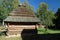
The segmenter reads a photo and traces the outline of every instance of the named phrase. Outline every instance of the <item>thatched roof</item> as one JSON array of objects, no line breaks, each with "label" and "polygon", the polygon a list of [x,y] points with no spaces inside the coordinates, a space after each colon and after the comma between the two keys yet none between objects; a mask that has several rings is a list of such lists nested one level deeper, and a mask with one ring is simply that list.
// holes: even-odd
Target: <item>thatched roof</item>
[{"label": "thatched roof", "polygon": [[25,8],[27,7],[23,5],[18,5],[20,6],[15,9],[10,13],[9,12],[9,16],[3,21],[8,22],[39,22],[40,21],[35,15],[33,11],[32,12],[29,8]]},{"label": "thatched roof", "polygon": [[34,17],[27,17],[15,16],[9,16],[3,21],[12,22],[39,22],[40,20],[38,18]]},{"label": "thatched roof", "polygon": [[11,16],[27,16],[32,17],[30,16],[35,16],[34,12],[25,6],[23,5],[21,5],[15,9],[10,13],[8,14]]}]

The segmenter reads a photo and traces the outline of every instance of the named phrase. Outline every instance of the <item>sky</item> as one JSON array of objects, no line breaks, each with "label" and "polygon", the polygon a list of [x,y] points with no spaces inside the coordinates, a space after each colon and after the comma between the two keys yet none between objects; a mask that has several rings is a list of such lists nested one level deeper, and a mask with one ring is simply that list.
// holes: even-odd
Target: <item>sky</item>
[{"label": "sky", "polygon": [[[28,0],[28,3],[34,7],[34,11],[36,11],[38,7],[41,2],[46,2],[44,3],[48,4],[48,10],[50,10],[56,12],[57,10],[60,6],[60,0]],[[21,3],[25,1],[24,0],[20,0]]]}]

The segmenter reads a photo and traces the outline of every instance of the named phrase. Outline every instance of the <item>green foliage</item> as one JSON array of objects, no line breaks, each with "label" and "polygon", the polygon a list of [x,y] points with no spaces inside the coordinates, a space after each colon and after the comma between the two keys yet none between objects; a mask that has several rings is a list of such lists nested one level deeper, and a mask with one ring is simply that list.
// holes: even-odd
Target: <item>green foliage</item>
[{"label": "green foliage", "polygon": [[7,4],[8,3],[4,0],[2,0],[0,6],[0,24],[1,26],[3,21],[8,15]]},{"label": "green foliage", "polygon": [[36,13],[37,16],[40,20],[40,24],[48,26],[53,26],[53,22],[52,22],[55,17],[54,14],[54,12],[48,10],[48,5],[47,4],[42,2],[39,6],[39,7],[37,11],[37,15]]},{"label": "green foliage", "polygon": [[56,28],[60,29],[60,9],[59,7],[55,15],[56,17],[55,22]]},{"label": "green foliage", "polygon": [[0,20],[2,20],[6,18],[8,14],[7,15],[8,12],[6,8],[4,7],[2,6],[4,5],[0,5]]},{"label": "green foliage", "polygon": [[47,29],[47,31],[45,31],[45,28],[39,28],[37,30],[39,35],[40,34],[53,34],[60,33],[60,30],[55,30]]},{"label": "green foliage", "polygon": [[0,6],[0,21],[2,21],[7,17],[9,12],[10,12],[14,9],[19,5],[19,0],[2,0]]},{"label": "green foliage", "polygon": [[41,32],[45,32],[45,28],[38,28],[37,30]]},{"label": "green foliage", "polygon": [[0,36],[5,35],[6,37],[6,29],[8,29],[2,26],[0,26]]},{"label": "green foliage", "polygon": [[9,3],[10,9],[12,10],[16,8],[16,6],[17,8],[19,4],[19,0],[10,0]]},{"label": "green foliage", "polygon": [[[48,6],[44,3],[41,3],[39,6],[38,10],[37,11],[37,15],[41,21],[40,23],[43,24],[44,23],[45,25],[45,20],[44,22],[45,18],[45,17],[47,10],[46,6]],[[44,6],[44,7],[43,8],[43,6]],[[46,9],[45,10],[45,8],[46,8]]]},{"label": "green foliage", "polygon": [[59,21],[60,23],[60,9],[59,7],[55,15],[58,22]]},{"label": "green foliage", "polygon": [[50,11],[47,11],[47,17],[45,18],[47,18],[46,22],[48,23],[45,23],[49,26],[54,26],[53,21],[55,19],[54,12]]}]

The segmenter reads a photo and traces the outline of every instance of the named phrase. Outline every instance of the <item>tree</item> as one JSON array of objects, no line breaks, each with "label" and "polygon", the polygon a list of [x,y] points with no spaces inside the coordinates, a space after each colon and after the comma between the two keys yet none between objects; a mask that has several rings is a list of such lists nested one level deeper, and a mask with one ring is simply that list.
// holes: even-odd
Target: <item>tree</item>
[{"label": "tree", "polygon": [[1,4],[0,5],[0,21],[3,22],[3,20],[7,17],[9,12],[10,12],[14,9],[19,5],[19,0],[2,0]]},{"label": "tree", "polygon": [[19,0],[9,0],[9,5],[11,10],[16,9],[14,8],[18,7],[19,3],[20,5]]},{"label": "tree", "polygon": [[40,24],[47,26],[45,27],[47,28],[49,26],[53,26],[53,22],[52,22],[54,18],[54,12],[48,10],[48,5],[46,3],[42,2],[39,6],[38,10],[37,11],[37,15],[36,13],[37,16],[40,20]]},{"label": "tree", "polygon": [[60,9],[59,7],[55,15],[56,17],[55,22],[56,28],[60,29]]},{"label": "tree", "polygon": [[8,11],[6,5],[6,1],[3,1],[0,5],[0,20],[2,24],[3,22],[3,21],[8,15]]},{"label": "tree", "polygon": [[[40,18],[41,22],[39,23],[44,24],[45,24],[44,19],[45,21],[45,16],[47,12],[47,5],[45,3],[41,3],[39,6],[38,10],[37,11],[38,14],[36,15]],[[46,9],[45,10],[45,8],[46,8]]]},{"label": "tree", "polygon": [[5,19],[8,14],[7,13],[7,9],[2,6],[0,6],[0,20],[1,20]]}]

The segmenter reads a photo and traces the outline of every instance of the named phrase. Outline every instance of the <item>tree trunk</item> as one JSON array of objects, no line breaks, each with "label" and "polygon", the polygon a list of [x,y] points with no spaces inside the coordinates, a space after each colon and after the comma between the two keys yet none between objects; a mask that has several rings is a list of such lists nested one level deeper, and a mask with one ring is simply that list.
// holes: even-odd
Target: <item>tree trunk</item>
[{"label": "tree trunk", "polygon": [[44,27],[46,28],[45,31],[46,33],[48,29],[48,26]]}]

